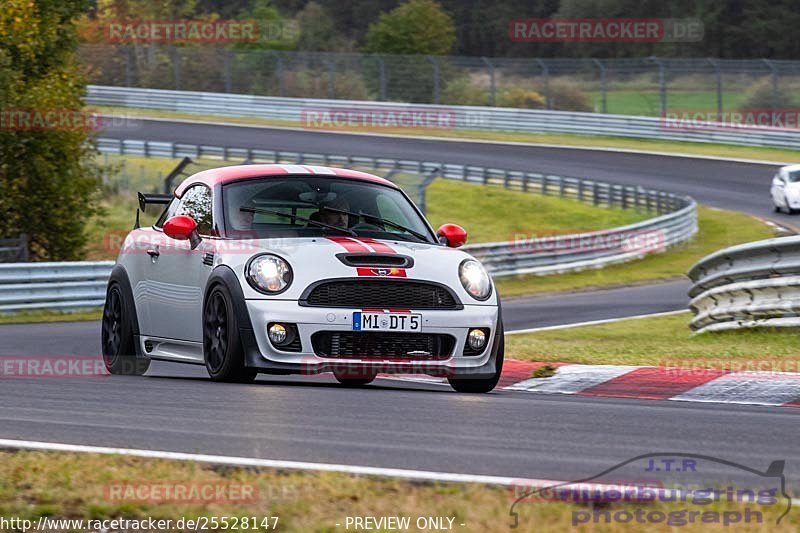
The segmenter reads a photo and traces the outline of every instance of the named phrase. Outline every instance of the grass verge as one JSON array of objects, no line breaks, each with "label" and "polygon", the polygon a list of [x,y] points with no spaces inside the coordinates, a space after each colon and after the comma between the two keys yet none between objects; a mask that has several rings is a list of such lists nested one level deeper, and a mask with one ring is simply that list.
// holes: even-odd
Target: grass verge
[{"label": "grass verge", "polygon": [[[410,517],[410,530],[417,531],[416,522],[419,517],[444,517],[453,519],[453,531],[507,531],[510,525],[509,509],[517,494],[506,488],[469,484],[441,484],[412,482],[381,478],[357,477],[344,474],[213,467],[194,463],[98,455],[32,452],[0,452],[0,516],[38,521],[40,517],[94,520],[195,519],[202,517],[278,517],[276,531],[326,532],[356,530],[345,526],[347,517]],[[146,487],[151,483],[160,486],[182,486],[193,483],[209,486],[232,484],[252,493],[255,497],[246,503],[214,502],[204,504],[156,501],[127,501],[119,496],[129,494],[119,489],[134,484]],[[521,530],[551,532],[572,530],[575,513],[587,513],[590,507],[569,503],[538,504],[529,500],[518,506]],[[732,504],[635,504],[612,504],[602,509],[634,511],[638,510],[670,512],[693,507],[697,511],[742,512],[743,507]],[[737,525],[737,530],[762,531],[797,531],[798,513],[790,514],[778,525],[774,523],[784,506],[779,510],[765,509],[762,524]],[[614,523],[590,528],[594,531],[630,531],[630,524]],[[688,525],[689,530],[706,531],[715,526],[698,523],[694,527]],[[649,525],[648,530],[675,531],[663,525]],[[266,531],[252,526],[249,530]],[[719,531],[727,530],[719,524]]]},{"label": "grass verge", "polygon": [[506,352],[509,357],[522,360],[592,364],[642,365],[789,371],[800,371],[800,360],[797,356],[797,347],[800,342],[800,333],[795,330],[757,329],[692,335],[688,325],[692,314],[688,313],[660,317],[633,319],[604,324],[506,336]]},{"label": "grass verge", "polygon": [[83,321],[89,321],[100,320],[102,314],[102,310],[88,310],[84,311],[70,312],[48,311],[31,311],[12,314],[0,314],[0,325],[11,324],[41,323]]},{"label": "grass verge", "polygon": [[531,275],[496,279],[499,293],[505,297],[511,297],[537,293],[584,289],[593,287],[621,285],[674,278],[684,276],[691,266],[701,258],[720,249],[736,244],[774,237],[774,228],[749,215],[700,206],[698,210],[698,233],[690,242],[673,247],[662,253],[650,255],[638,260],[603,268],[556,275],[541,276]]},{"label": "grass verge", "polygon": [[[796,151],[788,149],[751,147],[733,145],[671,141],[663,141],[644,139],[564,134],[544,134],[501,132],[477,130],[454,130],[427,128],[342,128],[334,131],[358,132],[390,135],[423,136],[444,138],[540,144],[553,144],[576,147],[607,148],[664,152],[703,156],[785,162],[794,161],[797,157]],[[254,117],[235,117],[174,112],[158,110],[106,107],[91,107],[102,113],[131,117],[144,117],[198,120],[235,124],[291,127],[300,128],[302,124],[290,121],[265,119]],[[131,127],[130,139],[137,138],[135,127]],[[322,131],[314,127],[311,131]]]}]

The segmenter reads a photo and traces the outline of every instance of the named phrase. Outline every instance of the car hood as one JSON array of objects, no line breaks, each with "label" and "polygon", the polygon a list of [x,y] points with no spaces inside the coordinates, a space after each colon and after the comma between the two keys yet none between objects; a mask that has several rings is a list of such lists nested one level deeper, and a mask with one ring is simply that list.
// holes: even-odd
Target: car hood
[{"label": "car hood", "polygon": [[[473,257],[463,251],[438,245],[400,241],[344,237],[328,237],[271,239],[246,241],[216,241],[215,266],[228,265],[243,281],[243,288],[246,299],[298,299],[309,285],[321,280],[336,278],[360,278],[419,279],[444,284],[451,288],[465,305],[496,305],[496,290],[486,302],[475,301],[464,289],[459,280],[458,271],[461,262]],[[291,287],[277,296],[267,296],[251,288],[244,279],[245,270],[251,258],[264,253],[270,253],[280,256],[290,264],[294,278]],[[356,266],[342,261],[353,255],[377,259],[384,255],[410,257],[411,266],[407,268],[392,268],[376,266]],[[232,242],[238,249],[230,249]]]}]

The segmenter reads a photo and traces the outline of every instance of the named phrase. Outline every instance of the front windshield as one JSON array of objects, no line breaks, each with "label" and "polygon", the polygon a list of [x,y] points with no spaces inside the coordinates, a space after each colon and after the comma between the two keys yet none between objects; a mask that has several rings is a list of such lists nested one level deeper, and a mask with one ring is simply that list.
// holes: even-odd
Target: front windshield
[{"label": "front windshield", "polygon": [[373,238],[435,243],[429,228],[410,202],[400,191],[386,186],[347,179],[298,176],[294,177],[272,177],[231,183],[223,186],[223,208],[228,235],[245,234],[261,238],[284,237],[307,237],[349,234]]},{"label": "front windshield", "polygon": [[789,183],[793,183],[800,182],[800,170],[796,170],[798,171],[791,171],[786,174],[788,174],[787,178]]}]

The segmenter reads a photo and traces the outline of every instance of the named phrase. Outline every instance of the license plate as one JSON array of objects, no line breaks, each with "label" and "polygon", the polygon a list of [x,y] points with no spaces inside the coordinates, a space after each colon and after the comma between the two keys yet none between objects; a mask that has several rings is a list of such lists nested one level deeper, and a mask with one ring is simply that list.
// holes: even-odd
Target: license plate
[{"label": "license plate", "polygon": [[417,332],[421,330],[421,315],[417,314],[399,313],[384,313],[362,312],[355,312],[353,315],[353,331],[396,331]]}]

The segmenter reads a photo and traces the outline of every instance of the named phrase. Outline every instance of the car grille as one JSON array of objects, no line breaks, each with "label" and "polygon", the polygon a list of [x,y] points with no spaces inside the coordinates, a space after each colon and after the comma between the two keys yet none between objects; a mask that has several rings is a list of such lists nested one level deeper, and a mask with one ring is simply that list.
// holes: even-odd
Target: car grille
[{"label": "car grille", "polygon": [[433,283],[390,280],[374,280],[358,279],[325,282],[318,285],[311,290],[305,299],[305,305],[318,307],[369,308],[389,309],[396,308],[421,310],[426,309],[461,309],[461,304],[447,288]]},{"label": "car grille", "polygon": [[455,340],[452,336],[443,334],[332,331],[314,333],[312,337],[312,344],[316,355],[324,357],[371,358],[383,358],[417,360],[439,360],[448,359],[452,354],[455,344]]}]

